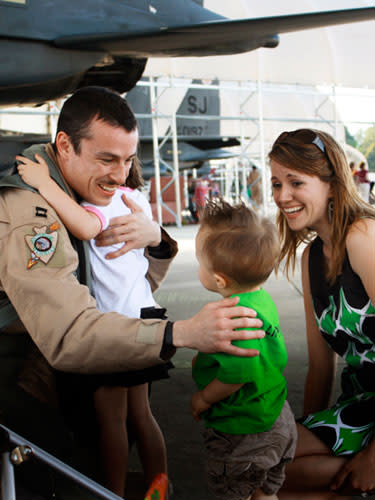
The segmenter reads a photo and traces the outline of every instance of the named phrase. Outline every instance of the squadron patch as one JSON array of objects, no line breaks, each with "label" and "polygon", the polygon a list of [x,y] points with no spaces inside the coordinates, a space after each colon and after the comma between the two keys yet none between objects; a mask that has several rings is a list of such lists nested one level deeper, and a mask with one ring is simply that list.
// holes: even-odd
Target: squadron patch
[{"label": "squadron patch", "polygon": [[29,269],[39,262],[48,263],[55,253],[58,239],[58,230],[60,226],[59,223],[55,222],[47,226],[37,227],[33,227],[34,235],[25,235],[26,242],[31,252],[31,256],[28,261],[27,265],[27,269]]}]

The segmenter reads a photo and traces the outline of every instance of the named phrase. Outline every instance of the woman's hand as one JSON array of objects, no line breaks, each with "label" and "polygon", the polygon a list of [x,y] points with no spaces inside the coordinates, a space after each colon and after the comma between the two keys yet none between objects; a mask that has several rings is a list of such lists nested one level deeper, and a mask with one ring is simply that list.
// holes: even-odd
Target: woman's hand
[{"label": "woman's hand", "polygon": [[365,492],[369,492],[375,490],[375,441],[373,440],[366,448],[359,452],[342,467],[333,480],[331,486],[331,490],[345,493],[348,487],[353,489],[350,494]]}]

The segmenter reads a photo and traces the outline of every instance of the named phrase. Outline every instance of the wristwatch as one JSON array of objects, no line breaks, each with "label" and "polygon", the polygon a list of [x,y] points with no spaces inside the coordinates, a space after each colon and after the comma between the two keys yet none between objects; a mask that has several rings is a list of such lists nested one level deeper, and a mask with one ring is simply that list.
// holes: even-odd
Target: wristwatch
[{"label": "wristwatch", "polygon": [[170,359],[176,352],[176,348],[173,344],[173,322],[168,321],[166,325],[164,335],[162,347],[160,353],[160,358],[166,361]]}]

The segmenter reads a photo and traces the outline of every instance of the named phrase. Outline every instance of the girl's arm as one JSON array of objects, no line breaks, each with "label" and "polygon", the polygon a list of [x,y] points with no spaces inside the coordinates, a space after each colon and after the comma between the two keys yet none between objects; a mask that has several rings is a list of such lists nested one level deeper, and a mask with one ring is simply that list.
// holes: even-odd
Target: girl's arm
[{"label": "girl's arm", "polygon": [[38,190],[40,194],[55,210],[69,231],[77,238],[83,240],[88,240],[97,236],[101,230],[101,222],[97,215],[84,209],[59,187],[57,183],[50,177],[49,170],[46,162],[39,154],[35,155],[36,162],[22,156],[16,156],[16,159],[20,162],[17,167],[18,171],[23,181]]},{"label": "girl's arm", "polygon": [[346,241],[346,246],[350,263],[353,270],[359,276],[366,291],[373,305],[375,306],[375,224],[375,220],[367,218],[356,221],[350,228]]},{"label": "girl's arm", "polygon": [[309,281],[308,260],[310,245],[304,251],[302,258],[302,279],[306,325],[306,329],[308,353],[308,370],[305,385],[304,403],[303,414],[306,415],[313,412],[327,408],[332,393],[336,370],[336,355],[323,338],[318,327],[315,319]]}]

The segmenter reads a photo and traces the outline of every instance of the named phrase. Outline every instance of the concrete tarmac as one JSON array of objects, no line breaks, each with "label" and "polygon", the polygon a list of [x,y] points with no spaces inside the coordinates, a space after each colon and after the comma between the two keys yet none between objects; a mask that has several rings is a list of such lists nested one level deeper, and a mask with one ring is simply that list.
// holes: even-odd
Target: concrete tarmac
[{"label": "concrete tarmac", "polygon": [[[202,438],[203,422],[194,422],[190,410],[191,397],[196,388],[191,376],[191,361],[196,351],[189,349],[179,349],[173,359],[176,368],[171,370],[169,379],[155,382],[152,386],[151,401],[153,412],[165,436],[168,458],[169,475],[173,488],[172,500],[212,500],[212,496],[206,491],[204,471],[203,442]],[[288,400],[296,416],[300,416],[302,410],[304,383],[307,366],[307,352],[305,336],[305,325],[299,261],[292,281],[288,281],[282,273],[277,278],[273,273],[264,286],[276,303],[288,352],[288,363],[285,373],[288,385]],[[199,281],[197,271],[198,267],[195,257],[194,240],[198,225],[187,225],[180,228],[172,226],[166,228],[170,235],[179,242],[179,251],[166,279],[155,295],[156,301],[168,310],[168,315],[171,320],[186,319],[198,312],[208,302],[218,300],[220,296],[204,289]],[[131,452],[126,500],[140,500],[144,498],[144,487],[142,481],[141,468],[135,448]],[[336,394],[339,387],[336,383]]]}]

